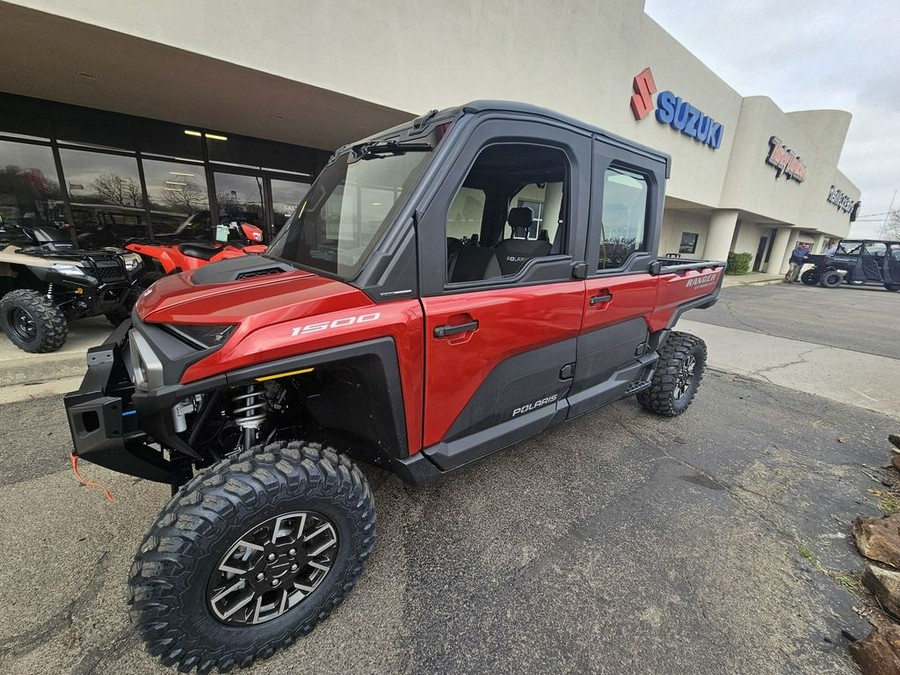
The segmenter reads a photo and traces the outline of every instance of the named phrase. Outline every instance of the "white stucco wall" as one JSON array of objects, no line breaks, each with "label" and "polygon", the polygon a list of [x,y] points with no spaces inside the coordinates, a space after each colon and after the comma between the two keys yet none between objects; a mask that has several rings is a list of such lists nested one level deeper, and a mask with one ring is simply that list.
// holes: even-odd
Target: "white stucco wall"
[{"label": "white stucco wall", "polygon": [[[16,4],[284,78],[411,114],[482,98],[521,100],[554,109],[672,154],[672,175],[666,193],[686,202],[711,209],[735,209],[766,219],[841,236],[849,230],[849,216],[825,201],[832,183],[856,201],[860,191],[836,168],[851,116],[841,111],[782,112],[768,97],[743,98],[643,12],[643,0],[570,0],[549,4],[524,4],[509,0],[424,0],[418,3],[358,0],[268,0],[264,4],[231,0],[150,0],[138,4],[113,0],[11,0]],[[629,107],[633,77],[649,65],[659,91],[669,89],[724,126],[722,146],[715,150],[657,121],[653,113],[636,121]],[[775,169],[765,163],[769,140],[775,134],[802,156],[808,168],[804,184],[775,177]]]}]

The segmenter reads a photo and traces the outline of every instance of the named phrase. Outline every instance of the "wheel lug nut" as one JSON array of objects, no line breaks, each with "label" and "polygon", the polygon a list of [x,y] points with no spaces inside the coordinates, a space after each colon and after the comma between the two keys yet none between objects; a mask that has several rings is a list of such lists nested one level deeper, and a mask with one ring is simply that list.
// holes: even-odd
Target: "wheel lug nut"
[{"label": "wheel lug nut", "polygon": [[296,564],[292,564],[290,569],[292,570],[290,571],[295,571],[298,569],[298,565]]},{"label": "wheel lug nut", "polygon": [[261,580],[260,581],[264,579],[264,575],[261,571],[257,576],[257,580]]},{"label": "wheel lug nut", "polygon": [[289,550],[289,555],[293,556],[296,555],[296,549],[293,548]]},{"label": "wheel lug nut", "polygon": [[277,586],[279,583],[280,582],[276,579],[274,579],[271,581],[271,585],[273,586]]},{"label": "wheel lug nut", "polygon": [[274,561],[276,557],[274,553],[270,553],[267,558],[270,561]]}]

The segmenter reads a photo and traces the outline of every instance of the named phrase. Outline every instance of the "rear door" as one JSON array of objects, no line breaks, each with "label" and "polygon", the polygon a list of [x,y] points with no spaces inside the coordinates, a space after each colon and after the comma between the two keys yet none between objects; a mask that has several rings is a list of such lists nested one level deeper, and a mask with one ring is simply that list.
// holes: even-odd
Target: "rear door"
[{"label": "rear door", "polygon": [[[443,469],[453,468],[528,437],[565,418],[565,397],[570,386],[584,299],[584,281],[573,278],[573,263],[583,262],[589,197],[590,137],[567,129],[524,120],[487,118],[478,123],[419,222],[420,283],[426,326],[424,446],[426,454]],[[540,204],[540,222],[517,236],[508,223],[510,209],[532,209]],[[548,231],[536,238],[531,229]]]},{"label": "rear door", "polygon": [[646,356],[649,333],[646,319],[655,307],[659,277],[650,275],[648,270],[658,247],[659,228],[653,225],[661,222],[663,185],[666,177],[666,164],[656,157],[640,155],[606,139],[594,139],[592,156],[593,168],[590,225],[587,250],[588,275],[582,327],[577,340],[576,375],[569,395],[570,417],[582,414],[622,396],[649,364]]},{"label": "rear door", "polygon": [[887,246],[885,242],[879,241],[866,241],[861,255],[862,269],[866,281],[882,283],[884,270],[886,259]]},{"label": "rear door", "polygon": [[900,243],[895,242],[888,244],[888,254],[885,260],[885,279],[890,281],[893,285],[900,285]]}]

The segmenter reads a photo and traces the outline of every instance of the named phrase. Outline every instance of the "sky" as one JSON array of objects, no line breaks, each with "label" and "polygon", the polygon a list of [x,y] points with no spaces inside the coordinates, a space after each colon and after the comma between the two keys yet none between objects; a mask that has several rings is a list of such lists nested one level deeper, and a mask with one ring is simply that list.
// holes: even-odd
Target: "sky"
[{"label": "sky", "polygon": [[[768,95],[782,110],[837,109],[849,111],[853,116],[838,168],[862,191],[862,207],[850,236],[878,236],[895,192],[900,188],[900,0],[645,0],[645,12],[743,96]],[[900,191],[892,208],[900,209]]]}]

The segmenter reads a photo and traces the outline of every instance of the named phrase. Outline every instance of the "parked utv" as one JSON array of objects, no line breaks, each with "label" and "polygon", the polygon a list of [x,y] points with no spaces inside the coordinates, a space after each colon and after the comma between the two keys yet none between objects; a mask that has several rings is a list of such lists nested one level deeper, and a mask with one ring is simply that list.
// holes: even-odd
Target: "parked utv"
[{"label": "parked utv", "polygon": [[820,285],[827,288],[835,288],[844,283],[855,285],[882,285],[889,291],[900,291],[900,242],[879,240],[841,240],[834,254],[830,256],[820,254],[807,256],[806,262],[815,265],[801,274],[801,281],[808,285]]},{"label": "parked utv", "polygon": [[5,224],[0,233],[0,328],[18,348],[28,352],[52,352],[61,348],[68,336],[68,322],[81,318],[118,312],[126,301],[133,278],[139,271],[140,259],[139,255],[113,250],[81,250],[74,245],[70,234],[66,230],[49,226]]},{"label": "parked utv", "polygon": [[176,491],[138,549],[129,581],[131,613],[151,653],[183,670],[247,666],[313,629],[351,591],[373,550],[376,520],[372,494],[356,462],[371,463],[414,485],[442,475],[631,394],[649,411],[671,417],[685,412],[699,388],[707,357],[703,341],[672,329],[685,310],[712,306],[722,285],[724,262],[657,258],[669,157],[551,111],[526,105],[486,101],[430,114],[337,151],[265,255],[236,258],[159,280],[139,298],[131,319],[88,353],[89,369],[80,390],[65,397],[76,456],[117,471],[170,484]]}]

